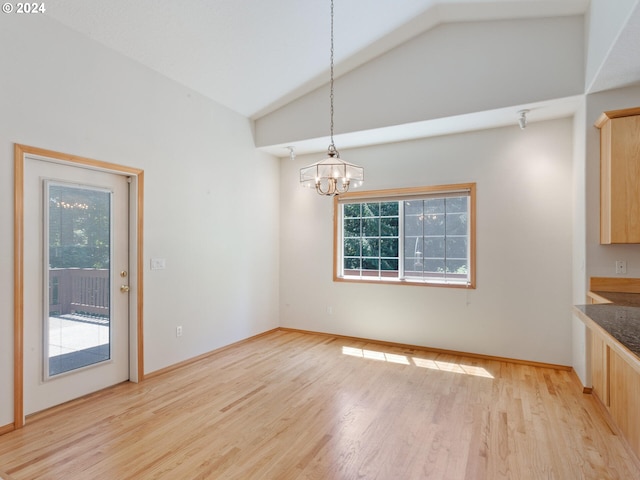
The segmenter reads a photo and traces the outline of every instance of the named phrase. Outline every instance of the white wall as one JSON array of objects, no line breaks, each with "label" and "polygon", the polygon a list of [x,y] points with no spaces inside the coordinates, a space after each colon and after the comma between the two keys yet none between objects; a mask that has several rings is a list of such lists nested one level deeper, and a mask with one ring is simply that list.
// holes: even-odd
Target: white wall
[{"label": "white wall", "polygon": [[557,364],[570,365],[572,333],[570,306],[572,297],[572,119],[533,123],[523,132],[517,126],[373,147],[341,151],[342,157],[365,167],[366,189],[477,182],[477,290],[469,290],[431,287],[337,283],[332,282],[332,200],[298,186],[298,168],[319,159],[318,155],[298,156],[295,161],[281,160],[281,251],[287,254],[281,256],[281,325],[287,327]]},{"label": "white wall", "polygon": [[[255,150],[249,120],[87,39],[41,16],[3,15],[0,19],[0,181],[0,427],[13,422],[13,143],[20,143],[145,169],[145,372],[150,372],[278,326],[279,210],[278,186],[279,176],[278,160]],[[150,257],[166,258],[167,270],[148,270]],[[185,329],[182,338],[175,337],[175,326],[179,324]]]},{"label": "white wall", "polygon": [[[584,90],[584,22],[582,16],[538,19],[457,23],[442,25],[419,36],[337,79],[335,83],[336,133],[344,133],[403,124],[495,109],[582,94]],[[264,146],[326,136],[328,116],[327,90],[325,86],[256,121],[256,145]]]}]

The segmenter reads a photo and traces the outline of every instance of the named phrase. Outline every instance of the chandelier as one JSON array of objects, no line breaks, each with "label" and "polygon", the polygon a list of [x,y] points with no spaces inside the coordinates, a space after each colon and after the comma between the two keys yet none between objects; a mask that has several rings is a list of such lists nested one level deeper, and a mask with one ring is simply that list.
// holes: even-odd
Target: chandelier
[{"label": "chandelier", "polygon": [[303,186],[314,188],[319,195],[334,196],[347,192],[351,186],[360,186],[364,178],[364,168],[342,160],[334,142],[334,4],[331,0],[330,60],[330,143],[326,159],[300,169],[300,181]]}]

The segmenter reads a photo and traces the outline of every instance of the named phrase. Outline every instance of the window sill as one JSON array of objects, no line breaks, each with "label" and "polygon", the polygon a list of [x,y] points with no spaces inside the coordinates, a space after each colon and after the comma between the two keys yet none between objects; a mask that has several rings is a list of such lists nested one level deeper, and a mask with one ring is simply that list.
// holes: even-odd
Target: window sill
[{"label": "window sill", "polygon": [[418,281],[403,279],[399,279],[385,278],[381,279],[377,278],[355,277],[344,277],[334,276],[334,282],[351,283],[377,284],[396,285],[418,286],[427,287],[449,288],[464,289],[475,289],[475,284],[466,283],[458,283],[448,282],[450,283],[438,282]]}]

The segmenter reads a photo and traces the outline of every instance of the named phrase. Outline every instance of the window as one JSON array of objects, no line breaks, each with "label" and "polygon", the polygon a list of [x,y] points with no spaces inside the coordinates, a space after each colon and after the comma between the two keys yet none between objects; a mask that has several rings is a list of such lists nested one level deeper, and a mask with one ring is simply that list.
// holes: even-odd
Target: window
[{"label": "window", "polygon": [[453,185],[348,193],[335,198],[334,279],[342,281],[365,281],[448,286],[456,287],[475,288],[475,183]]}]

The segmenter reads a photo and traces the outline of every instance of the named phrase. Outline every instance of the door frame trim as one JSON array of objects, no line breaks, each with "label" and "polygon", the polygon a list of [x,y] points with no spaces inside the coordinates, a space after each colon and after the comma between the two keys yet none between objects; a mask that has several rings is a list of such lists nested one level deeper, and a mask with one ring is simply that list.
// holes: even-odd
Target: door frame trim
[{"label": "door frame trim", "polygon": [[[143,248],[143,223],[144,171],[140,169],[19,144],[14,144],[14,425],[14,429],[22,428],[25,424],[24,409],[24,176],[25,160],[27,155],[41,157],[71,166],[82,167],[116,174],[129,176],[134,191],[130,194],[129,210],[130,214],[130,235],[129,244],[131,255],[131,264],[136,270],[132,279],[136,279],[135,296],[130,307],[130,346],[130,356],[137,364],[129,367],[131,381],[141,382],[144,377],[143,304],[143,275],[144,271]],[[137,351],[131,355],[132,347]]]}]

